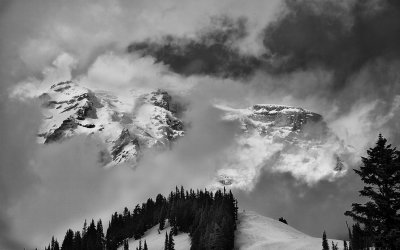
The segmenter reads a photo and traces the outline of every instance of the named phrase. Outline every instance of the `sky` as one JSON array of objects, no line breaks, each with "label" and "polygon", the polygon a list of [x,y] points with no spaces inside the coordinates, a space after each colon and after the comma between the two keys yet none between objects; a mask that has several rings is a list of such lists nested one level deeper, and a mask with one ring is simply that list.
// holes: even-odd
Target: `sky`
[{"label": "sky", "polygon": [[[220,112],[211,106],[217,101],[240,109],[258,103],[274,103],[304,107],[322,115],[330,128],[345,144],[354,148],[354,156],[345,175],[335,179],[323,178],[308,184],[308,178],[296,178],[292,171],[270,171],[263,169],[250,190],[234,190],[242,209],[253,210],[270,217],[286,217],[290,225],[316,237],[325,229],[330,237],[345,237],[346,232],[344,212],[357,197],[361,184],[350,169],[359,165],[359,159],[382,133],[394,145],[400,145],[399,121],[400,95],[399,73],[400,39],[400,5],[394,0],[345,1],[253,0],[244,3],[238,0],[201,1],[189,0],[132,0],[98,1],[0,0],[0,108],[0,133],[2,140],[0,153],[0,249],[16,249],[42,247],[55,234],[60,240],[68,227],[79,229],[84,219],[107,218],[114,211],[133,206],[158,193],[166,193],[176,185],[194,188],[203,188],[220,163],[227,160],[225,152],[233,143],[239,124],[220,121]],[[90,89],[108,89],[123,96],[131,88],[163,88],[189,103],[183,118],[193,125],[174,149],[155,158],[147,157],[135,171],[124,168],[105,170],[98,167],[95,150],[96,138],[90,140],[78,136],[64,143],[45,146],[36,144],[36,133],[42,118],[35,96],[56,82],[75,79]],[[161,58],[156,54],[170,40],[182,54]],[[237,60],[239,66],[233,69],[225,55]],[[206,45],[221,42],[212,52]],[[133,50],[137,44],[146,45],[144,50]],[[203,50],[195,51],[189,44],[196,44]],[[168,175],[173,170],[181,174]]]}]

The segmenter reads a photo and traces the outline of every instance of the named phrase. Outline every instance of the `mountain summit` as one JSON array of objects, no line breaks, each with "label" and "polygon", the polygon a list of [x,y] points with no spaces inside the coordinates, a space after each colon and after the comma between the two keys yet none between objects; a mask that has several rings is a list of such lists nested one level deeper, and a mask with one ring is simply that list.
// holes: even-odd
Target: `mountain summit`
[{"label": "mountain summit", "polygon": [[83,87],[72,81],[66,81],[51,86],[50,90],[39,97],[42,102],[44,119],[38,135],[40,143],[60,142],[73,136],[82,134],[99,136],[104,144],[100,151],[100,161],[103,165],[114,166],[128,162],[134,167],[145,149],[170,147],[171,143],[184,134],[183,122],[177,117],[175,107],[171,96],[166,92],[161,90],[145,93],[131,91],[131,102],[125,102],[110,92],[95,92]]}]

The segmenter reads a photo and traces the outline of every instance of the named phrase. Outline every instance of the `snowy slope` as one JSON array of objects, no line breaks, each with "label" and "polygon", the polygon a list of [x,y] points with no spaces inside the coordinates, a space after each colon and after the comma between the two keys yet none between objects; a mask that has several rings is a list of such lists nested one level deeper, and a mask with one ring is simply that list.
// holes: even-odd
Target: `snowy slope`
[{"label": "snowy slope", "polygon": [[[154,250],[164,250],[165,234],[170,232],[171,228],[166,222],[166,227],[158,233],[158,225],[148,230],[142,238],[142,246],[143,246],[145,239],[149,249]],[[175,250],[190,250],[190,238],[188,234],[180,232],[177,236],[174,236]],[[136,249],[139,245],[139,240],[132,239],[128,241],[129,245],[129,249]],[[123,247],[120,247],[119,250],[123,250]]]},{"label": "snowy slope", "polygon": [[[309,236],[279,221],[266,217],[260,215],[254,212],[247,212],[243,213],[240,213],[237,231],[235,233],[235,249],[244,250],[318,250],[322,249],[322,239]],[[143,245],[145,239],[150,250],[164,250],[165,232],[169,233],[170,229],[167,222],[167,227],[158,234],[158,225],[148,230],[142,238],[141,240]],[[174,237],[175,247],[176,250],[190,250],[190,238],[188,234],[180,233]],[[136,249],[139,244],[139,240],[130,239],[129,242],[130,249]],[[343,241],[333,240],[338,245],[339,250],[343,250]],[[329,239],[328,242],[331,247],[332,239]],[[121,246],[119,250],[123,249]]]},{"label": "snowy slope", "polygon": [[[283,223],[273,219],[259,215],[253,212],[240,213],[238,228],[235,234],[235,249],[252,250],[266,250],[264,249],[273,250],[318,250],[322,249],[322,239],[309,236]],[[338,246],[340,250],[343,250],[343,241],[333,240]],[[331,239],[327,241],[331,247]]]}]

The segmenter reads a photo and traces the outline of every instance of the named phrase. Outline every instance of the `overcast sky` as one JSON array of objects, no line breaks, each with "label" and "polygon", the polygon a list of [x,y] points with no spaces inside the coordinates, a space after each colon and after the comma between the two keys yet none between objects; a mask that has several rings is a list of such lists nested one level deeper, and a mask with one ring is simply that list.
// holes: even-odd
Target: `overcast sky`
[{"label": "overcast sky", "polygon": [[[276,103],[303,107],[323,115],[329,126],[344,143],[353,147],[356,159],[365,154],[365,149],[373,145],[380,132],[395,145],[400,145],[399,121],[400,95],[399,73],[400,39],[400,6],[395,0],[337,1],[252,0],[244,2],[237,0],[200,1],[194,0],[126,0],[106,1],[0,0],[0,134],[2,141],[0,148],[0,249],[42,248],[55,234],[60,241],[68,227],[79,229],[84,218],[107,218],[115,210],[121,210],[125,206],[131,207],[160,192],[166,193],[176,185],[203,189],[222,160],[223,151],[231,144],[238,127],[235,123],[220,122],[220,113],[210,106],[217,100],[235,107],[247,107],[256,103]],[[96,162],[95,142],[78,137],[61,144],[49,146],[37,145],[35,135],[42,118],[34,96],[56,82],[73,79],[90,88],[111,90],[122,95],[129,89],[143,87],[168,89],[171,93],[181,95],[191,103],[185,117],[193,126],[176,148],[156,159],[145,159],[135,172],[125,168],[105,171]],[[251,190],[235,190],[242,208],[254,210],[266,216],[287,218],[290,225],[317,237],[326,228],[329,237],[344,237],[346,233],[344,212],[356,198],[360,184],[350,170],[343,177],[332,180],[323,179],[311,184],[305,179],[296,178],[290,173],[263,171]],[[240,37],[229,45],[236,53],[254,58],[259,62],[250,75],[243,78],[222,78],[215,75],[174,72],[170,66],[151,57],[127,52],[127,47],[133,42],[163,43],[165,34],[177,39],[201,42],[201,35],[214,28],[214,17],[226,17],[230,20],[244,20]],[[163,178],[173,169],[181,174],[167,179]],[[358,166],[359,161],[355,160],[349,168]]]}]

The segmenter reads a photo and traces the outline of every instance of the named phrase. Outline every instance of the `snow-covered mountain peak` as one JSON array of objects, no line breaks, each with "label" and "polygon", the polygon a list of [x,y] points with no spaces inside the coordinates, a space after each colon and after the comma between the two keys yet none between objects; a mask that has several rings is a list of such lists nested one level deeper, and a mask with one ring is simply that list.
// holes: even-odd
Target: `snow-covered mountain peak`
[{"label": "snow-covered mountain peak", "polygon": [[172,98],[166,91],[160,90],[144,93],[132,89],[129,101],[119,98],[111,92],[101,91],[94,92],[87,88],[80,86],[77,82],[67,81],[52,85],[48,92],[44,93],[39,97],[42,102],[44,120],[39,132],[39,142],[44,143],[59,142],[79,134],[95,135],[101,138],[104,143],[100,148],[100,160],[103,164],[112,166],[124,163],[134,166],[142,153],[148,148],[169,146],[174,140],[183,135],[183,122],[175,115]]},{"label": "snow-covered mountain peak", "polygon": [[244,109],[238,109],[220,105],[215,106],[223,112],[223,119],[230,121],[237,121],[241,127],[241,133],[237,134],[236,144],[232,146],[227,154],[230,156],[219,170],[217,180],[223,185],[230,185],[237,188],[251,189],[260,175],[262,169],[278,172],[289,172],[299,179],[308,183],[313,183],[323,179],[331,179],[342,175],[347,168],[341,157],[348,153],[348,149],[328,127],[321,115],[298,107],[270,104],[258,104]]}]

